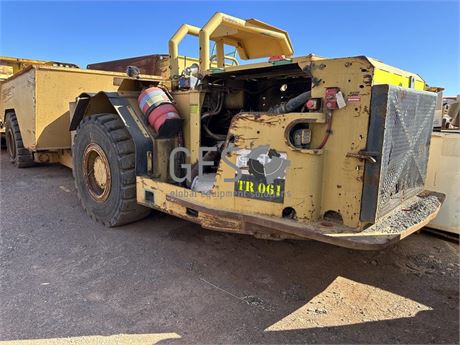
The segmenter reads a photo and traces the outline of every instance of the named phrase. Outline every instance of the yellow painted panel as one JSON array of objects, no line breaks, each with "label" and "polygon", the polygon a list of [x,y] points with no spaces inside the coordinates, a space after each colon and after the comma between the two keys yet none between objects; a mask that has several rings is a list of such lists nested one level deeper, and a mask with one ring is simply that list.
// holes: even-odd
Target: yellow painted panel
[{"label": "yellow painted panel", "polygon": [[371,63],[374,67],[373,85],[384,84],[394,85],[409,88],[410,84],[410,78],[413,78],[415,82],[413,88],[419,90],[424,90],[426,85],[425,81],[418,75],[386,64],[378,60],[371,58],[367,58]]},{"label": "yellow painted panel", "polygon": [[[408,88],[410,87],[410,76],[405,76],[393,73],[379,69],[374,70],[373,84],[375,85],[382,84],[386,84],[400,86]],[[415,79],[414,87],[412,88],[419,90],[424,90],[425,84],[423,80],[419,79]]]},{"label": "yellow painted panel", "polygon": [[[359,219],[363,184],[364,163],[357,159],[347,157],[347,153],[356,153],[366,147],[371,95],[371,81],[368,76],[372,75],[373,67],[365,57],[355,57],[353,58],[325,59],[317,62],[313,70],[313,75],[322,81],[319,85],[312,89],[312,97],[324,97],[327,87],[339,87],[346,100],[353,95],[360,99],[356,102],[348,102],[344,108],[333,111],[332,128],[333,132],[324,148],[323,165],[321,180],[322,187],[321,208],[319,212],[322,216],[328,211],[335,211],[341,213],[345,225],[353,227],[360,227]],[[325,134],[326,125],[320,124],[312,126],[312,136],[313,146],[319,145]]]},{"label": "yellow painted panel", "polygon": [[201,116],[200,111],[203,98],[203,94],[201,94],[197,91],[177,91],[172,93],[176,103],[176,107],[184,121],[183,126],[183,131],[185,146],[190,150],[190,155],[187,159],[187,162],[191,162],[193,163],[197,161],[199,156],[200,138],[201,130],[200,132],[201,124],[200,120]]},{"label": "yellow painted panel", "polygon": [[36,114],[36,149],[66,148],[70,148],[70,135],[69,128],[70,122],[69,107],[69,103],[74,101],[77,96],[84,92],[88,92],[93,93],[101,91],[115,91],[119,88],[113,82],[113,75],[102,73],[97,74],[91,73],[87,73],[87,70],[82,70],[56,69],[58,68],[48,69],[38,68],[36,80],[37,103]]},{"label": "yellow painted panel", "polygon": [[434,132],[431,139],[430,152],[427,171],[426,183],[425,187],[430,190],[446,194],[446,199],[437,216],[428,226],[437,229],[454,233],[460,234],[460,195],[458,191],[460,190],[460,133]]},{"label": "yellow painted panel", "polygon": [[23,143],[26,148],[34,148],[36,143],[35,138],[35,122],[34,118],[35,114],[35,72],[33,68],[29,68],[29,69],[5,81],[0,84],[1,91],[0,114],[3,123],[6,110],[13,109],[16,111],[16,115],[21,132]]},{"label": "yellow painted panel", "polygon": [[[246,212],[250,209],[252,213],[281,217],[284,208],[291,207],[295,209],[299,221],[305,221],[315,219],[319,216],[318,212],[321,201],[321,186],[323,159],[321,152],[316,152],[295,150],[288,145],[285,138],[285,131],[289,124],[300,119],[305,119],[307,115],[300,113],[292,113],[275,116],[269,115],[246,115],[235,120],[230,129],[230,135],[234,135],[236,149],[252,149],[260,145],[267,145],[281,154],[285,153],[291,165],[286,169],[285,184],[285,194],[283,203],[277,203],[239,197],[230,197],[218,198],[211,203],[226,209],[233,209],[237,211]],[[219,195],[231,195],[234,191],[234,183],[223,181],[235,177],[235,170],[221,160],[219,167],[215,185],[212,191]],[[237,154],[233,153],[228,159],[235,164]]]},{"label": "yellow painted panel", "polygon": [[25,147],[32,150],[59,149],[70,148],[70,138],[69,125],[70,121],[69,108],[69,103],[74,101],[82,92],[95,93],[102,91],[118,91],[119,83],[113,80],[127,77],[124,73],[108,72],[71,68],[33,65],[27,68],[0,84],[1,89],[0,115],[2,119],[6,109],[15,109]]}]

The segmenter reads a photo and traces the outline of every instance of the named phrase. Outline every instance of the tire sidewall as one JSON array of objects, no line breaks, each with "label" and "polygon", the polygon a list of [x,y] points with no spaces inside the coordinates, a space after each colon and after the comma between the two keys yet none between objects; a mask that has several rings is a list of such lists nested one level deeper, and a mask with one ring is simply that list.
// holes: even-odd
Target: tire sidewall
[{"label": "tire sidewall", "polygon": [[[16,161],[17,153],[16,140],[14,131],[9,122],[11,121],[7,121],[6,123],[5,130],[5,142],[10,162],[14,163]],[[13,145],[13,147],[10,146]]]},{"label": "tire sidewall", "polygon": [[[18,146],[17,144],[18,140],[15,127],[12,118],[15,115],[8,114],[6,115],[5,128],[5,142],[9,159],[11,163],[16,163],[18,154]],[[8,137],[7,136],[11,135],[11,143]],[[11,154],[14,152],[14,155]],[[13,147],[10,146],[13,145]]]},{"label": "tire sidewall", "polygon": [[[103,221],[107,225],[111,225],[111,220],[116,216],[118,205],[121,200],[120,190],[122,185],[121,182],[121,174],[116,145],[114,141],[106,131],[104,131],[103,125],[93,118],[87,118],[77,132],[73,148],[73,167],[76,184],[80,197],[88,212],[96,218]],[[95,143],[100,146],[106,155],[108,160],[111,177],[111,186],[110,193],[105,201],[98,202],[92,197],[87,188],[85,188],[86,182],[84,175],[84,169],[83,158],[86,147],[91,143]]]}]

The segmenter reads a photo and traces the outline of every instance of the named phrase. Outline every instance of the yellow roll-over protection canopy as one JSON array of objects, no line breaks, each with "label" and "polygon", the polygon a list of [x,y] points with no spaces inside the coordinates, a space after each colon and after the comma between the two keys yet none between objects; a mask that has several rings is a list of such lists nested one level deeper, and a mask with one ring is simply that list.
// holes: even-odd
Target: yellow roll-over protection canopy
[{"label": "yellow roll-over protection canopy", "polygon": [[[186,24],[182,25],[169,41],[170,62],[171,76],[179,75],[179,62],[178,45],[186,35],[199,36],[200,50],[200,70],[205,71],[211,68],[216,61],[218,68],[224,68],[226,59],[235,59],[224,55],[224,45],[229,45],[235,47],[240,58],[244,60],[283,55],[287,57],[292,56],[294,52],[288,33],[285,31],[255,19],[241,19],[221,13],[216,13],[207,23],[204,27],[200,29],[194,26]],[[211,40],[216,43],[216,60],[210,58],[210,53],[209,49]]]},{"label": "yellow roll-over protection canopy", "polygon": [[224,44],[234,46],[237,50],[239,57],[245,60],[282,55],[289,56],[293,55],[293,48],[287,32],[278,28],[254,19],[250,19],[244,20],[221,13],[216,13],[200,31],[200,69],[205,70],[210,68],[209,49],[209,44],[210,40],[216,41],[217,55],[217,62],[219,67],[223,67],[224,63],[224,55],[223,48]]}]

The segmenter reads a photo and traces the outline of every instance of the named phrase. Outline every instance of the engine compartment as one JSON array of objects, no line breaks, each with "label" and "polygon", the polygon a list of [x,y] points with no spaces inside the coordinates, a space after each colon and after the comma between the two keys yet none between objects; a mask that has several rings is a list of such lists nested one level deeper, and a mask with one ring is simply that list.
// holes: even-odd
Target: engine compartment
[{"label": "engine compartment", "polygon": [[[201,89],[205,94],[202,107],[201,118],[201,146],[213,146],[226,139],[229,127],[234,116],[242,112],[265,113],[270,113],[274,115],[285,112],[294,111],[301,112],[307,110],[303,107],[308,97],[308,93],[311,89],[311,78],[296,64],[287,64],[276,66],[207,75],[202,81]],[[286,109],[286,103],[303,94],[304,96],[292,106]]]},{"label": "engine compartment", "polygon": [[[304,105],[310,97],[311,79],[308,74],[300,68],[298,64],[289,63],[281,65],[211,74],[204,76],[196,88],[202,98],[199,117],[200,129],[199,143],[194,142],[190,144],[214,149],[212,151],[204,152],[199,157],[205,163],[201,168],[198,163],[192,161],[191,178],[184,182],[185,186],[193,190],[205,192],[211,189],[224,150],[228,149],[235,139],[229,132],[232,122],[238,114],[268,114],[274,116],[290,112],[308,112]],[[292,133],[309,131],[308,124],[301,123],[290,129]],[[294,134],[288,136],[288,141],[295,142]],[[185,160],[184,156],[179,154],[176,158],[181,161]],[[262,138],[264,133],[258,133]],[[182,171],[182,177],[187,173]]]}]

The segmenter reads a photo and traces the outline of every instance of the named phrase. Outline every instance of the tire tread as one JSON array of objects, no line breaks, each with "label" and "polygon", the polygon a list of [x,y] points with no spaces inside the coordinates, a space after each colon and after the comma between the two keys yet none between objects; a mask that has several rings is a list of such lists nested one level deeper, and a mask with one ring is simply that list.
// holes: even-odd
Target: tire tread
[{"label": "tire tread", "polygon": [[135,147],[129,133],[118,115],[112,114],[98,114],[86,117],[82,120],[76,132],[75,140],[77,140],[79,130],[80,130],[89,123],[94,123],[103,129],[114,146],[118,157],[117,166],[120,170],[121,179],[120,180],[121,185],[120,188],[118,205],[115,213],[111,219],[98,219],[85,205],[81,196],[78,191],[77,180],[74,172],[74,178],[78,197],[85,211],[94,219],[109,227],[114,227],[137,221],[147,216],[151,210],[137,203],[136,194],[135,154]]}]

